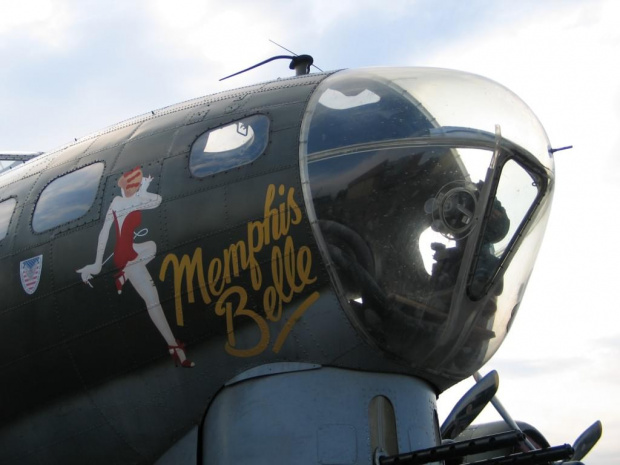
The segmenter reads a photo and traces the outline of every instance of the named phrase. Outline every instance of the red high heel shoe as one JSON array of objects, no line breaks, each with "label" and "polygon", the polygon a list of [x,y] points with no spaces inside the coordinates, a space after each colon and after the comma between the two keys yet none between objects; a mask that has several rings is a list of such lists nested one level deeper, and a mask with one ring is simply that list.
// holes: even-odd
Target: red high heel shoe
[{"label": "red high heel shoe", "polygon": [[122,288],[126,281],[126,279],[123,271],[121,271],[114,275],[116,288],[119,294],[123,293],[122,292]]},{"label": "red high heel shoe", "polygon": [[174,362],[175,362],[175,366],[179,366],[183,367],[190,368],[195,366],[194,362],[189,361],[186,357],[182,362],[179,354],[179,350],[185,357],[185,344],[177,340],[176,341],[177,345],[168,345],[169,352],[173,358]]}]

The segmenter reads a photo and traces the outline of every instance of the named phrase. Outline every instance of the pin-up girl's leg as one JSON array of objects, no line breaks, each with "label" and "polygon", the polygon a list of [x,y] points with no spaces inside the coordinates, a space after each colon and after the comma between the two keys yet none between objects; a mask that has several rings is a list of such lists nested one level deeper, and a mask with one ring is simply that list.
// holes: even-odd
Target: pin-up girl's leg
[{"label": "pin-up girl's leg", "polygon": [[116,283],[116,287],[119,294],[122,292],[122,288],[129,277],[127,275],[127,271],[131,266],[136,265],[146,266],[151,261],[152,261],[156,254],[156,245],[154,241],[150,241],[142,243],[133,243],[133,250],[137,253],[137,257],[134,260],[127,262],[124,268],[115,275]]},{"label": "pin-up girl's leg", "polygon": [[155,241],[147,241],[149,242],[137,243],[133,243],[133,248],[137,254],[137,257],[132,261],[127,264],[139,263],[145,267],[155,257],[157,249]]},{"label": "pin-up girl's leg", "polygon": [[190,367],[195,364],[187,360],[183,348],[183,344],[175,339],[162,308],[160,303],[157,289],[148,271],[142,262],[138,261],[128,263],[124,270],[126,279],[130,281],[138,293],[143,299],[145,303],[150,317],[158,330],[168,344],[170,353],[176,361],[185,367]]}]

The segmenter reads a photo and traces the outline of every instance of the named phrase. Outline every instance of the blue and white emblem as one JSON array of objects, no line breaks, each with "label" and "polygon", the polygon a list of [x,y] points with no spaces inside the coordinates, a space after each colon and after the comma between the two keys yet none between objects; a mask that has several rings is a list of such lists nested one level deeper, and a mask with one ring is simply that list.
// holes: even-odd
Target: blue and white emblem
[{"label": "blue and white emblem", "polygon": [[27,294],[32,295],[36,290],[40,281],[42,267],[43,255],[37,256],[20,262],[20,275],[23,288]]}]

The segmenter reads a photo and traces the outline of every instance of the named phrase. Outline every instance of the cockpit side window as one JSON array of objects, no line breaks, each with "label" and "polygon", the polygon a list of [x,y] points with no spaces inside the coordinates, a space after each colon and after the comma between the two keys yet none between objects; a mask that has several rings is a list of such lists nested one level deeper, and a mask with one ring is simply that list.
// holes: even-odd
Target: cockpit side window
[{"label": "cockpit side window", "polygon": [[200,136],[192,145],[189,165],[191,174],[196,177],[201,178],[237,167],[250,163],[256,159],[265,151],[269,138],[269,118],[264,115],[254,115],[208,131]]},{"label": "cockpit side window", "polygon": [[16,200],[14,198],[10,198],[1,202],[0,203],[0,241],[2,241],[7,235],[10,222],[12,216],[15,209],[16,204]]},{"label": "cockpit side window", "polygon": [[86,214],[94,202],[105,164],[98,162],[87,166],[57,178],[47,185],[40,195],[35,207],[32,223],[33,231],[40,233],[79,218]]}]

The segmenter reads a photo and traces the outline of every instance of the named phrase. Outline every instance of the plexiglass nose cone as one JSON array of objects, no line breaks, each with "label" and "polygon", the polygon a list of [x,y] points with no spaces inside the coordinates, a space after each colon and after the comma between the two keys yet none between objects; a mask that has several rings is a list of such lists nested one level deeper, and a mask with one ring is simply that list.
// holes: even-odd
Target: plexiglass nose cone
[{"label": "plexiglass nose cone", "polygon": [[301,162],[307,208],[320,248],[349,319],[370,343],[411,366],[424,377],[426,373],[452,380],[470,376],[491,357],[503,340],[516,313],[541,240],[549,210],[553,181],[553,164],[545,131],[527,106],[511,92],[497,83],[470,74],[439,69],[381,68],[336,73],[321,83],[308,105],[302,129]]}]

